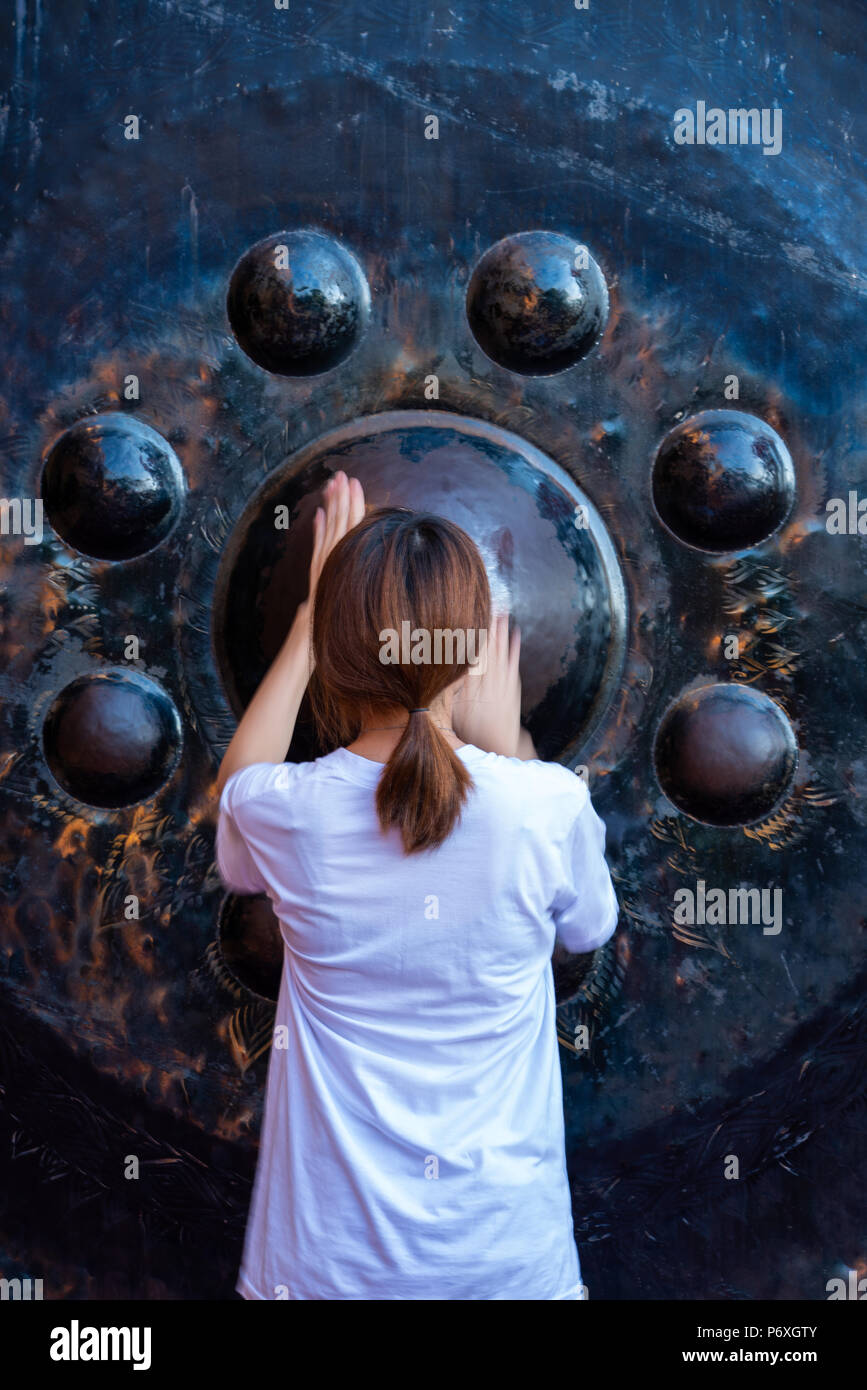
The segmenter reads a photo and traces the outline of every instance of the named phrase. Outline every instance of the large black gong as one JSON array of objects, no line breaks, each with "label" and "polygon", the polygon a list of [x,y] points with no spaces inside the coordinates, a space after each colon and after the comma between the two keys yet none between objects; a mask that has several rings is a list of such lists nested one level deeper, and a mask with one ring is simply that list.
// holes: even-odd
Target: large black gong
[{"label": "large black gong", "polygon": [[[273,1016],[274,938],[262,901],[226,895],[214,869],[215,777],[224,748],[298,601],[309,541],[310,495],[338,465],[358,468],[373,499],[442,508],[475,535],[524,632],[525,717],[545,754],[583,772],[603,818],[622,911],[617,936],[589,963],[555,962],[569,1164],[582,1269],[593,1299],[827,1299],[829,1280],[863,1265],[865,869],[864,533],[863,171],[856,159],[862,44],[853,8],[828,0],[742,5],[727,15],[674,0],[653,7],[496,4],[473,7],[157,3],[123,7],[70,0],[64,6],[18,5],[3,55],[2,343],[3,585],[0,607],[0,991],[0,1275],[46,1276],[58,1297],[229,1298],[250,1196]],[[675,141],[675,113],[704,104],[782,112],[782,145]],[[728,918],[707,904],[779,903],[777,917]],[[267,508],[284,499],[291,526],[268,530]],[[142,1158],[138,1182],[121,1178],[130,1151]]]}]

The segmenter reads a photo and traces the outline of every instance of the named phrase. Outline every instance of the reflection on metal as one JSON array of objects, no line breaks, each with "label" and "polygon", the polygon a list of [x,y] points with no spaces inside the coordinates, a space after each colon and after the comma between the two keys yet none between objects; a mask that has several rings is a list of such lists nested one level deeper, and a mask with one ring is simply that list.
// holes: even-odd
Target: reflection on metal
[{"label": "reflection on metal", "polygon": [[757,822],[773,812],[790,789],[797,764],[797,746],[792,726],[781,708],[760,691],[735,684],[708,685],[684,694],[666,711],[656,736],[655,761],[659,782],[672,803],[694,819],[716,826],[741,826]]},{"label": "reflection on metal", "polygon": [[263,369],[285,376],[311,376],[332,369],[352,351],[365,327],[369,310],[369,289],[358,261],[335,239],[313,228],[275,233],[246,251],[232,272],[227,301],[228,317],[238,342],[250,358]]},{"label": "reflection on metal", "polygon": [[[832,0],[739,6],[734,30],[698,29],[688,0],[665,0],[649,24],[629,5],[586,14],[500,2],[419,34],[417,6],[332,6],[325,28],[302,7],[91,6],[68,0],[45,29],[39,6],[23,6],[8,82],[0,402],[6,498],[39,497],[44,462],[69,430],[42,488],[51,527],[40,546],[4,532],[0,649],[0,832],[7,845],[0,910],[5,1030],[0,1029],[0,1179],[9,1197],[0,1246],[68,1297],[231,1297],[252,1180],[271,1020],[264,919],[227,901],[213,863],[215,773],[240,711],[298,596],[280,614],[242,545],[269,482],[298,496],[289,536],[303,547],[309,520],[301,494],[393,412],[460,417],[443,506],[461,506],[506,599],[514,594],[535,653],[523,672],[532,726],[564,762],[585,761],[621,903],[620,929],[579,982],[572,963],[555,962],[567,1139],[584,1276],[598,1298],[824,1298],[829,1248],[857,1263],[863,1135],[857,1126],[867,1073],[864,906],[867,781],[863,660],[867,623],[860,538],[826,533],[825,501],[864,489],[862,183],[838,146],[853,120],[861,60]],[[665,764],[690,813],[659,792],[653,738],[663,714],[701,688],[726,684],[769,697],[797,732],[799,762],[783,802],[788,737],[781,731],[779,774],[696,787],[675,755]],[[700,70],[738,88],[749,53],[770,55],[751,69],[773,104],[786,54],[800,51],[782,161],[748,148],[676,147],[670,118]],[[671,898],[700,877],[717,887],[785,882],[786,922],[779,939],[740,925],[678,935]],[[121,738],[91,711],[108,763],[42,732],[57,694],[110,668],[125,675]],[[561,284],[551,294],[527,255],[531,229],[582,239],[607,277],[610,301],[588,340],[564,259],[541,258]],[[185,746],[177,766],[117,751],[129,730],[163,707],[128,699],[140,673],[178,710]],[[420,501],[438,486],[422,427],[420,454],[367,459],[376,499]],[[264,602],[246,656],[228,602],[241,578]],[[294,279],[249,256],[282,225]],[[141,140],[127,142],[114,118],[121,66],[125,109],[144,113]],[[570,505],[591,498],[598,525],[566,544]],[[296,294],[314,223],[330,257]],[[738,430],[712,434],[695,423],[736,399]],[[741,1154],[751,1220],[743,1221],[744,1183],[722,1182],[720,1155]],[[126,1153],[143,1154],[143,1181],[117,1185]],[[121,666],[127,634],[142,643],[136,672]],[[304,569],[271,540],[290,586]],[[44,136],[77,112],[73,143]],[[140,450],[137,424],[157,432],[156,455]],[[111,411],[123,415],[123,436],[98,435]],[[104,797],[108,766],[120,805],[76,799]],[[565,603],[573,640],[559,672]],[[439,140],[424,139],[426,112],[439,113]],[[720,827],[734,808],[764,819]],[[698,443],[660,455],[660,440]],[[574,53],[562,69],[542,55]]]},{"label": "reflection on metal", "polygon": [[128,806],[153,796],[171,776],[180,756],[182,733],[180,717],[168,694],[151,680],[133,671],[117,669],[79,677],[58,693],[45,718],[43,738],[46,761],[59,785],[75,799],[93,806],[111,808]]},{"label": "reflection on metal", "polygon": [[501,366],[524,375],[552,375],[569,369],[586,357],[599,342],[607,322],[609,306],[607,285],[599,266],[583,244],[563,234],[533,230],[509,236],[489,249],[475,268],[467,292],[467,315],[473,334],[488,357]]},{"label": "reflection on metal", "polygon": [[[578,760],[582,746],[602,719],[619,680],[623,664],[627,615],[624,586],[614,549],[595,506],[562,468],[514,434],[483,422],[441,411],[402,411],[367,417],[325,435],[277,468],[249,502],[223,551],[213,607],[213,642],[225,688],[237,715],[243,710],[283,640],[306,587],[312,544],[312,521],[322,485],[338,467],[361,479],[369,505],[403,505],[444,515],[470,532],[487,559],[493,596],[509,607],[522,631],[523,715],[542,757]],[[308,728],[300,728],[292,756],[310,756],[319,751]],[[292,519],[288,529],[274,526],[279,507]]]},{"label": "reflection on metal", "polygon": [[116,411],[85,419],[68,428],[53,445],[46,459],[40,491],[51,526],[69,545],[87,555],[110,560],[124,560],[142,555],[166,539],[179,517],[185,488],[183,473],[174,450],[155,430],[133,417]]},{"label": "reflection on metal", "polygon": [[779,529],[791,511],[795,495],[795,474],[789,451],[780,436],[764,421],[738,411],[716,410],[692,415],[667,434],[657,452],[653,472],[653,498],[659,517],[679,540],[698,549],[714,552],[739,551],[758,545]]}]

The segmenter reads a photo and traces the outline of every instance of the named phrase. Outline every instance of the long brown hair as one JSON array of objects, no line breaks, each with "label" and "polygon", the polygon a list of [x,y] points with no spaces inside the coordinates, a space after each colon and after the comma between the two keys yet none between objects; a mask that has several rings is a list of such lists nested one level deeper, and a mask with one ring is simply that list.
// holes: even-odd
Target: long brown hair
[{"label": "long brown hair", "polygon": [[[468,669],[486,639],[492,601],[484,564],[475,543],[460,527],[437,515],[396,506],[374,509],[336,544],[324,563],[315,592],[312,622],[314,669],[310,685],[311,704],[322,744],[335,748],[358,738],[363,723],[399,706],[411,711],[429,705]],[[428,713],[412,713],[380,777],[375,803],[381,827],[399,829],[407,855],[442,844],[456,824],[473,779]],[[397,661],[383,656],[386,633],[398,633],[399,642],[413,633],[474,633],[474,642],[465,644],[462,661],[459,645],[442,644],[434,659],[408,660],[406,641]]]}]

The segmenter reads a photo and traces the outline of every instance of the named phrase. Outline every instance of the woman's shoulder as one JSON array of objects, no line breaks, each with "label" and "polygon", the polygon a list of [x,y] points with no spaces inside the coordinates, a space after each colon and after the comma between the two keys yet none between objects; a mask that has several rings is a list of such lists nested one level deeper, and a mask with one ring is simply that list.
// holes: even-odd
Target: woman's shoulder
[{"label": "woman's shoulder", "polygon": [[536,759],[522,759],[473,748],[472,758],[466,759],[471,772],[498,781],[504,786],[510,786],[518,796],[536,796],[562,803],[576,813],[584,806],[589,794],[586,781],[563,764]]},{"label": "woman's shoulder", "polygon": [[233,809],[240,805],[264,796],[289,790],[310,775],[315,767],[315,762],[295,763],[284,762],[280,763],[253,763],[235,771],[226,781],[220,799],[221,808]]}]

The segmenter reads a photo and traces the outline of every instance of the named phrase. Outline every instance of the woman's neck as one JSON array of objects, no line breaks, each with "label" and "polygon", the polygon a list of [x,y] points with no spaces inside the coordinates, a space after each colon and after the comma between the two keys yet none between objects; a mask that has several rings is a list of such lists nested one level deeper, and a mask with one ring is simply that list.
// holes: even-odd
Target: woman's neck
[{"label": "woman's neck", "polygon": [[[387,762],[400,739],[410,716],[405,709],[396,709],[365,721],[360,736],[347,746],[349,751],[377,762]],[[451,719],[451,700],[433,702],[428,711],[410,717],[420,719],[429,719],[436,725],[447,742],[455,749],[462,747],[464,743],[453,730]]]}]

